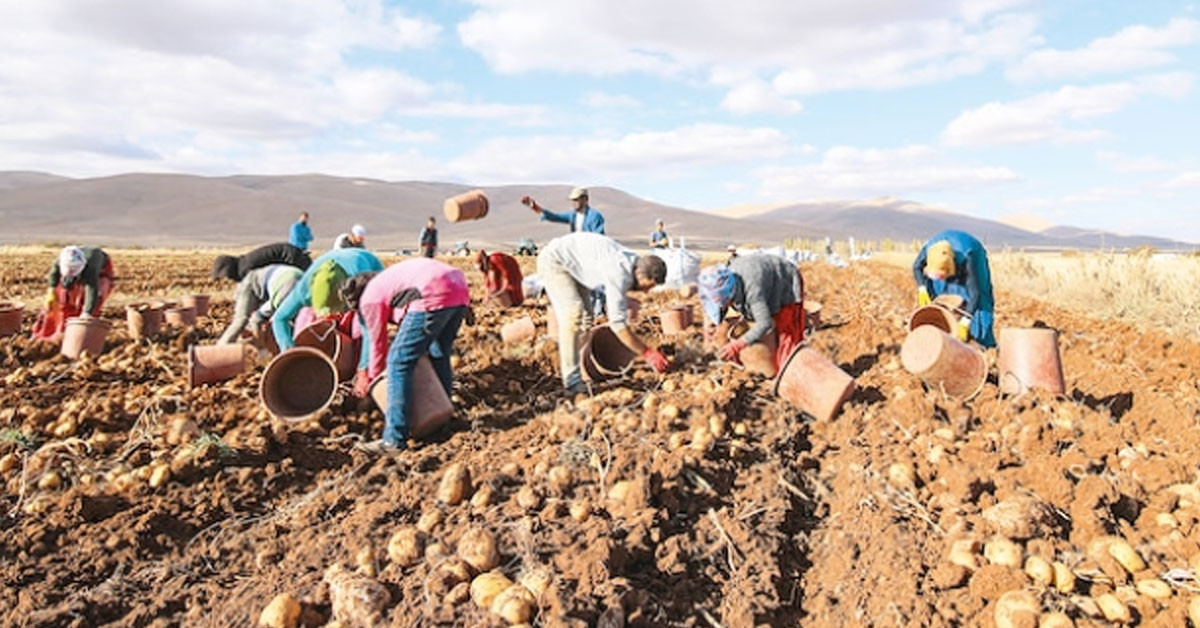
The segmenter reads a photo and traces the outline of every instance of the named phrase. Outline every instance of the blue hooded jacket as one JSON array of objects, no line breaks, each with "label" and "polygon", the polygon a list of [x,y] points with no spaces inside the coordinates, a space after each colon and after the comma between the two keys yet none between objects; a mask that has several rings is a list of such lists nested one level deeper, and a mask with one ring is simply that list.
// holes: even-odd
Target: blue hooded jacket
[{"label": "blue hooded jacket", "polygon": [[[994,347],[996,343],[993,330],[994,318],[994,296],[986,250],[979,240],[967,233],[955,230],[946,230],[932,237],[922,248],[913,263],[913,276],[918,286],[924,286],[932,298],[946,293],[964,297],[963,310],[972,317],[970,328],[970,336],[985,347]],[[929,246],[943,240],[949,242],[954,254],[955,274],[943,280],[934,280],[923,274]]]},{"label": "blue hooded jacket", "polygon": [[[327,260],[332,260],[345,271],[348,278],[362,273],[383,270],[383,265],[375,255],[363,249],[353,248],[332,250],[318,257],[300,278],[276,311],[271,322],[276,341],[282,352],[295,346],[293,335],[293,323],[302,308],[311,305],[312,297],[312,280],[314,275]],[[360,359],[360,367],[366,362]]]}]

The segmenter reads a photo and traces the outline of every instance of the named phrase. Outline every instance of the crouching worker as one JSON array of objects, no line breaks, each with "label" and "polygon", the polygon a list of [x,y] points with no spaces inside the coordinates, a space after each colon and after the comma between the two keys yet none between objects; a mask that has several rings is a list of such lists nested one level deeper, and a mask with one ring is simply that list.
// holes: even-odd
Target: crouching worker
[{"label": "crouching worker", "polygon": [[104,303],[113,289],[115,276],[111,259],[101,248],[68,246],[61,250],[57,259],[53,262],[47,278],[48,286],[45,301],[45,312],[39,316],[33,328],[32,338],[57,342],[61,340],[68,319],[75,317],[91,318],[99,316]]},{"label": "crouching worker", "polygon": [[272,318],[275,311],[287,296],[303,274],[300,269],[286,264],[272,264],[267,266],[251,270],[239,283],[235,292],[234,315],[217,344],[230,344],[238,341],[248,322],[257,337],[260,327]]},{"label": "crouching worker", "polygon": [[704,268],[699,277],[699,293],[705,317],[705,337],[712,339],[713,327],[723,320],[730,306],[752,324],[749,330],[739,338],[729,341],[719,348],[718,355],[722,360],[737,361],[742,350],[774,331],[777,337],[777,347],[774,358],[775,369],[780,369],[788,357],[804,339],[804,284],[799,269],[792,263],[778,256],[764,254],[734,257],[727,266],[720,265]]},{"label": "crouching worker", "polygon": [[474,266],[484,274],[487,295],[485,300],[493,300],[509,307],[521,305],[524,299],[522,282],[523,276],[519,265],[516,259],[509,255],[498,251],[488,254],[482,249],[474,254]]},{"label": "crouching worker", "polygon": [[[362,249],[348,248],[332,250],[318,257],[306,272],[302,275],[276,310],[271,320],[275,339],[281,352],[294,347],[295,320],[303,308],[310,306],[318,317],[327,318],[345,311],[345,306],[338,295],[338,289],[343,281],[359,274],[382,270],[382,264],[375,255]],[[360,368],[366,363],[360,360]]]},{"label": "crouching worker", "polygon": [[[382,440],[370,448],[381,450],[405,448],[411,429],[409,414],[412,407],[414,371],[418,360],[427,354],[447,396],[451,394],[452,376],[450,361],[453,344],[461,325],[468,315],[469,289],[463,272],[435,259],[415,258],[391,266],[379,273],[362,274],[347,280],[340,289],[341,300],[352,310],[357,310],[363,331],[363,355],[366,366],[358,371],[353,392],[364,398],[373,379],[386,371],[388,398]],[[389,346],[387,333],[389,321],[399,325],[396,336]]]},{"label": "crouching worker", "polygon": [[253,270],[275,264],[282,264],[297,268],[301,271],[306,271],[313,262],[307,252],[288,243],[276,243],[259,247],[241,256],[220,255],[214,260],[211,276],[214,280],[223,278],[240,282]]},{"label": "crouching worker", "polygon": [[948,294],[960,296],[964,299],[955,336],[962,341],[973,339],[986,348],[997,345],[993,334],[994,312],[994,296],[986,250],[976,238],[962,231],[948,230],[934,236],[922,247],[913,264],[913,274],[918,287],[918,304],[923,307],[940,295]]},{"label": "crouching worker", "polygon": [[669,365],[667,358],[656,348],[646,346],[627,326],[627,290],[648,290],[664,282],[667,270],[664,260],[652,255],[639,257],[610,238],[599,234],[580,232],[553,239],[538,255],[537,269],[557,318],[559,358],[563,385],[572,394],[586,391],[580,372],[580,346],[583,336],[592,326],[593,318],[590,303],[594,289],[604,288],[609,326],[625,346],[641,357],[659,373],[665,372]]}]

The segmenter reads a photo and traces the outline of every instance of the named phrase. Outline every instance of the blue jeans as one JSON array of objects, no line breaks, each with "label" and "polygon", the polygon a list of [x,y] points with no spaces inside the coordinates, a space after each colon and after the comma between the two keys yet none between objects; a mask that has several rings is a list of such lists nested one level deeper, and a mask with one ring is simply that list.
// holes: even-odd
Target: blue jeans
[{"label": "blue jeans", "polygon": [[411,311],[404,316],[387,354],[388,402],[383,440],[390,445],[404,447],[409,434],[408,414],[413,394],[413,372],[419,358],[428,353],[435,371],[447,395],[451,393],[452,377],[450,357],[454,341],[467,311],[466,306],[457,306],[431,311]]}]

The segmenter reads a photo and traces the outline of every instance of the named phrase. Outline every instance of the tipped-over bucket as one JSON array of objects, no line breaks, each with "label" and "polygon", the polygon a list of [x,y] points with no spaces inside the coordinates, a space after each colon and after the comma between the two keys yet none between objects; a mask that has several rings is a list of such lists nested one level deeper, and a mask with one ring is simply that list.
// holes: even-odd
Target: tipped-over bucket
[{"label": "tipped-over bucket", "polygon": [[636,355],[617,336],[607,325],[600,325],[589,331],[584,341],[580,354],[581,369],[583,378],[588,381],[598,381],[623,375],[631,368]]},{"label": "tipped-over bucket", "polygon": [[193,307],[197,316],[206,316],[208,311],[210,300],[210,295],[206,294],[195,294],[191,295],[187,295],[181,298],[181,302],[184,307]]},{"label": "tipped-over bucket", "polygon": [[532,341],[536,334],[536,327],[531,317],[526,316],[502,325],[501,332],[502,340],[507,344],[515,344]]},{"label": "tipped-over bucket", "polygon": [[295,338],[295,346],[311,347],[320,350],[332,360],[336,366],[340,381],[349,381],[354,377],[357,367],[358,357],[356,353],[353,341],[350,337],[338,330],[334,321],[326,320],[318,320],[303,329]]},{"label": "tipped-over bucket", "polygon": [[13,301],[0,301],[0,337],[5,337],[18,333],[21,329],[24,307],[24,303]]},{"label": "tipped-over bucket", "polygon": [[1045,390],[1057,395],[1066,393],[1056,330],[1047,328],[1001,328],[998,345],[999,387],[1003,394],[1019,394],[1035,388]]},{"label": "tipped-over bucket", "polygon": [[190,346],[188,351],[187,378],[190,387],[228,380],[244,372],[249,364],[253,364],[255,357],[255,348],[242,343],[231,343],[233,344],[207,346],[195,345]]},{"label": "tipped-over bucket", "polygon": [[918,377],[931,388],[943,390],[950,397],[971,398],[983,388],[987,373],[986,360],[981,352],[932,325],[923,325],[910,331],[901,348],[901,362],[905,369]]},{"label": "tipped-over bucket", "polygon": [[107,335],[112,327],[110,322],[97,318],[77,318],[67,319],[60,349],[61,354],[72,359],[78,358],[85,350],[92,356],[97,356],[102,353]]},{"label": "tipped-over bucket", "polygon": [[178,327],[186,327],[195,325],[197,321],[197,317],[195,308],[190,306],[180,306],[176,307],[169,307],[164,312],[164,319],[167,325]]},{"label": "tipped-over bucket", "polygon": [[685,330],[690,323],[689,319],[690,309],[686,306],[677,306],[665,310],[660,313],[660,320],[663,334],[677,334]]},{"label": "tipped-over bucket", "polygon": [[337,371],[332,361],[320,350],[310,347],[297,347],[281,353],[270,362],[263,374],[260,386],[260,399],[264,405],[274,416],[285,419],[298,419],[306,417],[325,409],[333,400],[337,389]]},{"label": "tipped-over bucket", "polygon": [[153,336],[159,333],[164,321],[164,312],[162,308],[148,303],[134,303],[126,306],[126,320],[129,333],[132,338],[139,339]]},{"label": "tipped-over bucket", "polygon": [[[450,399],[446,394],[427,356],[422,356],[417,362],[413,375],[411,407],[408,416],[410,435],[415,438],[423,438],[436,432],[447,423],[454,410]],[[388,384],[386,374],[378,376],[370,385],[370,394],[378,408],[385,413],[388,403]]]},{"label": "tipped-over bucket", "polygon": [[776,395],[787,400],[798,408],[819,420],[830,420],[837,414],[843,404],[852,395],[856,384],[852,377],[823,355],[805,345],[800,345],[785,361],[775,382],[774,391]]},{"label": "tipped-over bucket", "polygon": [[922,326],[932,326],[946,333],[953,333],[957,324],[957,317],[955,313],[937,304],[931,304],[917,308],[910,316],[908,326],[910,331]]},{"label": "tipped-over bucket", "polygon": [[448,221],[455,223],[460,221],[481,219],[487,215],[489,208],[489,202],[483,191],[477,189],[444,200],[443,211]]}]

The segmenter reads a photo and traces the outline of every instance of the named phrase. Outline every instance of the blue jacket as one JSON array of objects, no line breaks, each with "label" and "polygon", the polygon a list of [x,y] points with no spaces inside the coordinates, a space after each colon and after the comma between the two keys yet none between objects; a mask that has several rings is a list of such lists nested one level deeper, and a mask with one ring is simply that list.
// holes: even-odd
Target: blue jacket
[{"label": "blue jacket", "polygon": [[[976,238],[962,231],[948,230],[935,235],[923,246],[913,264],[913,275],[918,286],[924,286],[932,298],[942,294],[955,294],[965,298],[963,310],[972,317],[970,334],[984,347],[996,346],[992,326],[994,319],[994,296],[986,250]],[[945,280],[933,280],[924,275],[924,268],[929,246],[943,240],[948,241],[954,253],[955,274]]]},{"label": "blue jacket", "polygon": [[[294,329],[293,323],[302,308],[311,305],[312,298],[311,287],[313,276],[326,260],[332,260],[345,271],[348,277],[366,272],[381,271],[383,266],[379,259],[373,254],[363,249],[353,248],[332,250],[318,257],[299,279],[292,290],[276,310],[271,322],[276,341],[281,351],[289,349],[295,346],[293,335]],[[360,368],[364,368],[366,363],[365,358],[360,356]]]},{"label": "blue jacket", "polygon": [[311,231],[307,224],[299,221],[291,225],[289,236],[289,244],[306,251],[309,247],[310,242],[314,239]]},{"label": "blue jacket", "polygon": [[[603,216],[597,211],[593,209],[589,206],[585,206],[582,232],[605,234],[605,225]],[[574,210],[558,213],[543,209],[541,213],[541,220],[546,221],[569,224],[571,233],[575,232],[574,215]]]}]

